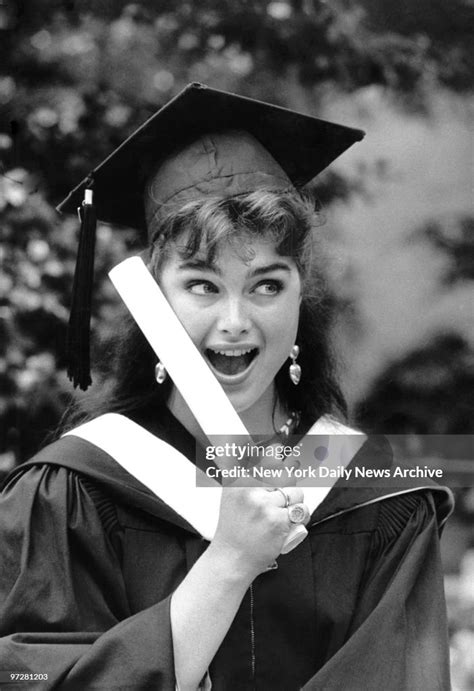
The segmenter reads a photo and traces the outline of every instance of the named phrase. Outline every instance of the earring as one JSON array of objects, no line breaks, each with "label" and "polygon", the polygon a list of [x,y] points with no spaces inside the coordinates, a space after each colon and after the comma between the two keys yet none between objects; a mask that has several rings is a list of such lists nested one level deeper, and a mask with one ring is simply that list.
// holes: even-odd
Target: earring
[{"label": "earring", "polygon": [[295,362],[299,354],[299,346],[295,344],[292,348],[290,353],[290,357],[292,361],[292,363],[289,368],[289,376],[294,385],[298,385],[301,379],[301,369],[300,365]]},{"label": "earring", "polygon": [[167,377],[167,372],[164,366],[161,362],[162,361],[158,361],[155,367],[155,378],[158,384],[163,384]]}]

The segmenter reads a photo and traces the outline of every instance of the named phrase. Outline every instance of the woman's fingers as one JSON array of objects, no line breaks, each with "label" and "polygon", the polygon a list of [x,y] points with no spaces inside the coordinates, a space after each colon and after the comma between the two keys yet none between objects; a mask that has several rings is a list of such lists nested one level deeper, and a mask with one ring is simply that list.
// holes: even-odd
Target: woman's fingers
[{"label": "woman's fingers", "polygon": [[284,507],[294,504],[303,502],[304,498],[304,493],[302,488],[294,486],[288,486],[284,487],[277,487],[267,488],[266,490],[270,495],[270,499],[275,506]]},{"label": "woman's fingers", "polygon": [[252,573],[259,573],[267,568],[284,549],[285,553],[295,545],[294,537],[302,533],[306,534],[302,525],[296,525],[299,515],[295,515],[291,522],[289,512],[292,506],[301,506],[304,498],[302,487],[275,487],[231,487],[223,488],[219,521],[213,543],[219,548],[237,555]]}]

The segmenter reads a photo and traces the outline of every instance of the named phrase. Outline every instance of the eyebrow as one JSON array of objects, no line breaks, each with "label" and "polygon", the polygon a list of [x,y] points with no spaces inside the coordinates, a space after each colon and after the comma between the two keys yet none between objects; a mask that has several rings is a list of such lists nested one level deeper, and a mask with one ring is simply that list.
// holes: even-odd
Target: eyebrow
[{"label": "eyebrow", "polygon": [[[184,270],[188,269],[193,270],[211,271],[222,277],[222,271],[216,264],[204,259],[194,258],[185,261],[179,264],[179,268]],[[249,278],[262,275],[273,271],[282,270],[290,273],[291,271],[290,267],[285,262],[274,262],[274,263],[257,267],[249,272],[248,276]]]},{"label": "eyebrow", "polygon": [[214,263],[206,259],[201,259],[195,257],[180,263],[178,268],[182,270],[188,269],[193,270],[210,271],[215,273],[220,276],[222,273],[219,267]]},{"label": "eyebrow", "polygon": [[292,272],[288,264],[281,262],[274,262],[274,263],[256,268],[249,273],[249,277],[258,276],[270,272],[279,270],[283,270],[289,273]]}]

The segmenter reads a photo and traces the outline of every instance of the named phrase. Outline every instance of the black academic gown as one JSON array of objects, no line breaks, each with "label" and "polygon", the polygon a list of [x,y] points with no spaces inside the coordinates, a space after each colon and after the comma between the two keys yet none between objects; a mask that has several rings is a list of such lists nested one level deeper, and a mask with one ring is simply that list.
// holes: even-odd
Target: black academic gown
[{"label": "black academic gown", "polygon": [[[208,544],[185,521],[107,455],[85,440],[68,436],[51,445],[13,473],[5,485],[1,503],[0,590],[0,670],[48,674],[48,682],[28,682],[27,689],[175,689],[169,609],[170,596]],[[395,497],[393,487],[343,488],[339,482],[313,514],[308,537],[294,551],[278,558],[279,569],[259,575],[245,596],[234,621],[209,669],[215,691],[343,691],[446,691],[449,687],[445,608],[438,539],[439,527],[450,509],[449,493],[435,486],[414,491],[409,481]],[[392,457],[383,442],[369,439],[352,462],[389,467]],[[192,458],[195,442],[176,421],[159,434]]]}]

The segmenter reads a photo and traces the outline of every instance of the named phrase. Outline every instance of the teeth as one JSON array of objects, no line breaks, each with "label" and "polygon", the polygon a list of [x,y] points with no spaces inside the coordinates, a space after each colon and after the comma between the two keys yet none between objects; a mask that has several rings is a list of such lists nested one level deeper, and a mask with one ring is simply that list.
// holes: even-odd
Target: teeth
[{"label": "teeth", "polygon": [[225,356],[232,357],[238,357],[248,353],[255,349],[253,348],[247,348],[249,349],[241,350],[237,350],[239,349],[225,351],[212,349],[213,351],[214,352]]}]

